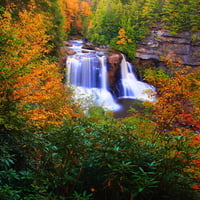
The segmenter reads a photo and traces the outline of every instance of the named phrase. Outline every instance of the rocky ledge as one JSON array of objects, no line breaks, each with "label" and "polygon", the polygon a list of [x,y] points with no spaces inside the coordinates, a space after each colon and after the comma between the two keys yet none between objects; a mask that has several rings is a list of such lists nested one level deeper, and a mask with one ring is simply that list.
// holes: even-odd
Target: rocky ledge
[{"label": "rocky ledge", "polygon": [[196,66],[200,65],[200,31],[198,32],[193,33],[189,32],[183,32],[176,35],[173,35],[163,28],[153,27],[149,34],[144,40],[140,42],[138,48],[136,52],[136,57],[143,60],[156,60],[161,61],[163,56],[164,57],[168,58],[175,62],[180,61],[182,61],[183,64],[192,66]]}]

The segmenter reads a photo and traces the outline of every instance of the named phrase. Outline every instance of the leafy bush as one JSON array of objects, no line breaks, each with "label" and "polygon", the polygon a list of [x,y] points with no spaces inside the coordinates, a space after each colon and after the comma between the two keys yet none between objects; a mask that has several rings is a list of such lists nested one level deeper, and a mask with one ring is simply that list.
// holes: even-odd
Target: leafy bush
[{"label": "leafy bush", "polygon": [[[153,122],[137,115],[120,121],[116,119],[111,118],[106,114],[100,111],[99,118],[96,113],[92,116],[73,121],[66,121],[62,128],[55,131],[44,136],[47,145],[44,149],[39,163],[38,162],[39,176],[37,180],[48,189],[47,190],[52,197],[60,198],[69,197],[73,199],[88,199],[93,193],[93,199],[126,199],[130,198],[141,199],[174,199],[178,198],[185,199],[195,199],[196,192],[190,187],[195,183],[194,172],[187,170],[194,165],[196,151],[194,147],[190,146],[190,137],[186,137],[167,133],[162,136],[153,134],[153,128],[155,126]],[[144,127],[151,127],[144,131]]]},{"label": "leafy bush", "polygon": [[94,199],[127,199],[132,196],[136,199],[175,199],[179,197],[182,199],[195,199],[193,189],[189,186],[194,183],[190,173],[187,173],[187,169],[193,162],[192,153],[195,155],[194,148],[189,145],[189,138],[179,136],[169,135],[159,136],[155,138],[143,135],[136,134],[137,130],[139,124],[135,124],[136,120],[132,117],[121,123],[112,119],[108,119],[105,121],[98,122],[98,124],[91,124],[87,129],[88,139],[80,178],[82,190],[94,191]]}]

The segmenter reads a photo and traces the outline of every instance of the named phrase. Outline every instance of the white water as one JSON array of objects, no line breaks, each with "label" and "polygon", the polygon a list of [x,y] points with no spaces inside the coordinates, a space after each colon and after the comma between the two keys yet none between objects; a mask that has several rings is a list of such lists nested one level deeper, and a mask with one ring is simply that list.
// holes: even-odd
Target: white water
[{"label": "white water", "polygon": [[125,60],[124,55],[121,64],[121,79],[119,83],[119,97],[117,98],[125,98],[138,99],[144,101],[153,101],[154,99],[151,94],[152,94],[152,91],[155,91],[155,88],[152,86],[144,82],[138,80],[132,69],[133,69],[133,67],[130,63]]},{"label": "white water", "polygon": [[75,96],[75,101],[81,104],[85,107],[93,105],[100,106],[107,110],[117,111],[121,109],[120,105],[116,103],[117,98],[125,98],[137,99],[150,101],[154,100],[149,96],[149,91],[154,91],[153,87],[145,83],[138,80],[133,72],[132,68],[133,66],[125,60],[124,55],[121,64],[121,78],[118,82],[118,88],[119,92],[118,97],[114,97],[109,90],[107,66],[106,57],[102,55],[100,56],[96,52],[92,50],[87,53],[82,53],[82,48],[83,42],[80,40],[70,41],[74,45],[70,48],[77,53],[71,56],[68,56],[67,61],[67,79],[68,83],[74,88]]}]

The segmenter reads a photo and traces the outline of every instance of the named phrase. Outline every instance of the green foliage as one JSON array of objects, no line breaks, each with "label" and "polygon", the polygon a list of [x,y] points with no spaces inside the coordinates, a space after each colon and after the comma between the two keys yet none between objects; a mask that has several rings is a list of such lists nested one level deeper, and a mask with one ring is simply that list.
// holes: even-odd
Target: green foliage
[{"label": "green foliage", "polygon": [[48,34],[52,36],[52,37],[49,43],[53,47],[52,52],[52,54],[56,55],[55,54],[58,48],[59,47],[61,46],[64,39],[66,39],[66,37],[68,33],[65,33],[64,28],[64,20],[65,16],[63,16],[58,3],[58,0],[53,0],[51,4],[47,3],[44,6],[44,2],[40,2],[40,8],[41,10],[46,12],[48,17],[50,15],[52,22],[53,25],[50,27],[49,28]]},{"label": "green foliage", "polygon": [[[192,162],[189,152],[193,151],[191,147],[188,146],[187,138],[172,136],[168,135],[163,137],[159,137],[154,140],[145,135],[137,135],[136,132],[141,130],[140,125],[141,121],[132,117],[121,123],[112,119],[104,121],[99,120],[98,124],[88,127],[90,138],[87,143],[88,147],[87,148],[85,160],[81,178],[83,182],[83,188],[88,189],[94,188],[96,196],[102,199],[127,199],[132,195],[137,199],[149,199],[149,195],[154,199],[171,199],[175,196],[180,196],[184,199],[190,198],[190,194],[192,197],[192,191],[190,192],[190,176],[186,173],[182,173],[188,164]],[[184,153],[180,154],[180,158],[172,155],[182,151],[184,148]],[[180,181],[181,187],[177,186],[177,182]],[[187,159],[188,163],[184,163],[183,160]],[[168,188],[166,192],[164,188]]]},{"label": "green foliage", "polygon": [[198,1],[194,0],[184,1],[186,0],[167,0],[164,6],[164,14],[162,19],[168,26],[170,30],[174,33],[176,33],[180,31],[188,31],[186,30],[198,31],[200,26],[200,18],[199,13],[200,5]]},{"label": "green foliage", "polygon": [[108,44],[112,38],[117,36],[117,34],[119,26],[119,22],[121,17],[122,7],[120,0],[109,1],[105,0],[101,0],[98,4],[98,6],[92,18],[88,31],[88,36],[92,42],[94,42],[98,44]]},{"label": "green foliage", "polygon": [[86,191],[82,191],[84,192],[80,194],[75,191],[73,195],[72,194],[72,199],[77,200],[88,200],[92,198],[93,194],[92,193],[88,194],[87,195]]},{"label": "green foliage", "polygon": [[[198,31],[200,26],[199,2],[195,0],[184,1],[186,0],[143,0],[136,1],[132,0],[128,1],[111,0],[107,1],[101,0],[97,5],[94,11],[90,26],[88,28],[88,36],[91,41],[97,44],[108,44],[112,47],[110,48],[121,51],[127,55],[131,58],[133,58],[135,54],[135,50],[139,41],[143,39],[148,33],[151,26],[164,25],[174,34],[181,31]],[[131,39],[131,42],[124,44],[118,44],[119,39],[118,37],[118,33],[120,29],[124,29],[128,38]]]},{"label": "green foliage", "polygon": [[[0,162],[0,192],[2,199],[14,199],[59,199],[61,200],[66,198],[79,200],[100,199],[113,199],[118,200],[133,198],[137,200],[154,199],[176,199],[176,198],[196,200],[196,194],[190,186],[196,182],[192,171],[186,171],[195,164],[192,162],[197,154],[195,148],[190,146],[190,137],[174,135],[168,133],[161,136],[152,135],[155,125],[151,120],[146,118],[144,113],[140,116],[137,111],[134,111],[131,117],[122,120],[114,119],[100,110],[91,109],[89,117],[85,117],[81,119],[66,120],[60,128],[37,134],[27,129],[21,134],[22,130],[17,131],[4,129],[5,134],[1,135],[1,144],[6,144],[0,146],[2,156]],[[144,127],[150,127],[146,130]],[[8,137],[8,134],[13,135]]]},{"label": "green foliage", "polygon": [[29,161],[32,161],[34,158],[32,151],[34,147],[34,143],[38,140],[35,140],[34,135],[29,135],[30,131],[24,131],[22,136],[22,130],[18,130],[12,129],[9,130],[2,126],[1,125],[0,144],[0,151],[1,155],[0,164],[0,195],[2,200],[18,200],[22,199],[33,200],[39,199],[44,200],[46,191],[45,188],[38,186],[35,181],[36,175],[34,168]]},{"label": "green foliage", "polygon": [[[139,1],[130,1],[126,2],[116,1],[108,1],[104,2],[103,0],[98,4],[98,6],[94,14],[91,23],[88,30],[88,35],[92,42],[99,44],[106,44],[108,43],[112,46],[110,47],[123,52],[133,59],[138,41],[144,38],[147,33],[149,26],[156,22],[160,20],[161,6],[161,0],[153,1],[147,1],[143,2]],[[125,29],[127,36],[131,41],[125,44],[118,44],[118,40],[117,36],[120,29]]]}]

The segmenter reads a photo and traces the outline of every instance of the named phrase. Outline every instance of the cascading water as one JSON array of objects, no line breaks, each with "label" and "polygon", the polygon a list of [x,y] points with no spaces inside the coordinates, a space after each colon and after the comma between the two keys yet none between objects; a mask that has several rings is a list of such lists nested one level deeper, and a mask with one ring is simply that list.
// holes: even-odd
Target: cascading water
[{"label": "cascading water", "polygon": [[121,64],[121,77],[117,83],[118,93],[117,95],[113,96],[113,92],[111,92],[108,82],[108,73],[107,58],[102,54],[99,55],[99,53],[92,50],[87,50],[87,53],[82,53],[82,48],[83,42],[80,40],[76,40],[74,41],[70,41],[73,45],[71,49],[77,53],[73,55],[67,57],[67,80],[70,85],[74,88],[75,94],[75,99],[79,101],[80,97],[85,97],[87,104],[90,100],[94,105],[101,106],[105,109],[115,111],[120,110],[121,106],[116,102],[117,98],[128,98],[145,100],[152,101],[148,94],[147,90],[155,90],[152,86],[140,81],[138,81],[132,69],[132,65],[125,60],[124,55]]},{"label": "cascading water", "polygon": [[123,58],[121,62],[121,78],[118,82],[119,92],[118,98],[126,98],[137,99],[147,101],[152,101],[155,99],[151,97],[152,91],[155,91],[155,88],[152,86],[144,82],[138,80],[136,76],[133,71],[133,67],[130,63],[126,61],[124,56],[122,54]]},{"label": "cascading water", "polygon": [[[74,43],[75,48],[72,46],[71,48],[76,51],[76,55],[68,56],[67,61],[67,79],[70,85],[72,85],[75,91],[75,99],[79,99],[81,97],[85,97],[86,101],[91,101],[93,105],[101,106],[106,109],[111,110],[119,110],[121,106],[117,104],[114,98],[108,89],[107,69],[106,62],[106,57],[102,55],[98,56],[96,52],[92,51],[87,53],[81,53],[80,48],[79,49],[80,43],[78,42]],[[77,45],[78,44],[78,48]]]}]

